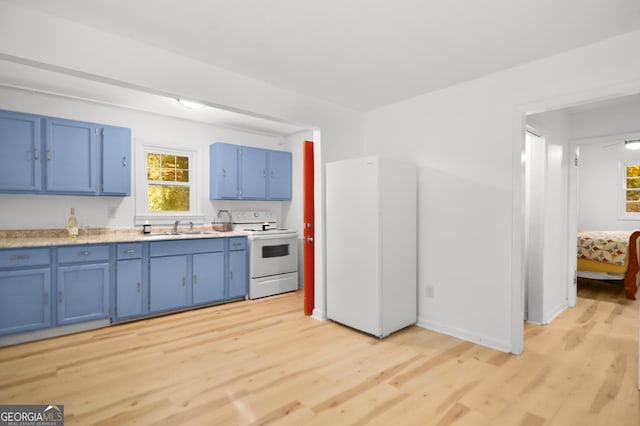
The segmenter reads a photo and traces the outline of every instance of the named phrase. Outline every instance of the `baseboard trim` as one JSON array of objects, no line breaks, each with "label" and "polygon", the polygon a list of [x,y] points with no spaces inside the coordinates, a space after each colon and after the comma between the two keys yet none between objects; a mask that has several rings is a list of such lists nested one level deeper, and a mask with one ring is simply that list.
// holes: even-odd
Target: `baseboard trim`
[{"label": "baseboard trim", "polygon": [[466,330],[445,326],[436,322],[422,319],[418,319],[416,325],[426,329],[460,339],[503,352],[511,352],[511,347],[508,341],[489,338],[469,332]]}]

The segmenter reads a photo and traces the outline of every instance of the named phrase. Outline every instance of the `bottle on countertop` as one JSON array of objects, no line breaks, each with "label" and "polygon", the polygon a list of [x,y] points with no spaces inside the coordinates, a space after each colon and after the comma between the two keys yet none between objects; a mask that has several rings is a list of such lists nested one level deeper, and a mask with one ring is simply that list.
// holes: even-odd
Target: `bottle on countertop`
[{"label": "bottle on countertop", "polygon": [[68,232],[70,238],[76,238],[78,235],[78,223],[75,214],[75,208],[71,208],[70,213],[70,215],[67,222],[66,228]]}]

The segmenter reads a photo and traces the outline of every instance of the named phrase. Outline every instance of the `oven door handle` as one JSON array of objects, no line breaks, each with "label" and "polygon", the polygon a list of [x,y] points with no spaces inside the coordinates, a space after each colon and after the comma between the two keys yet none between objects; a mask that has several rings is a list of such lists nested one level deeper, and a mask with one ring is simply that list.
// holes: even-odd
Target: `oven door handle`
[{"label": "oven door handle", "polygon": [[251,235],[252,239],[257,239],[261,240],[268,239],[296,239],[298,238],[297,234],[266,234],[268,235],[262,234],[264,235]]}]

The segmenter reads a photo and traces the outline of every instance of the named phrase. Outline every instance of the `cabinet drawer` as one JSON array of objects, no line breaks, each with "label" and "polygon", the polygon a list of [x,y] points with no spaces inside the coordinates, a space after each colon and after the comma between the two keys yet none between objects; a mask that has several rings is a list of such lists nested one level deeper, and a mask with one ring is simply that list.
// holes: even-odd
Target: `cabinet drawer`
[{"label": "cabinet drawer", "polygon": [[230,237],[229,240],[229,250],[233,251],[238,250],[246,250],[247,245],[247,241],[246,237]]},{"label": "cabinet drawer", "polygon": [[121,244],[117,244],[117,259],[132,259],[141,258],[142,254],[142,243],[123,243]]},{"label": "cabinet drawer", "polygon": [[35,248],[31,249],[0,250],[0,268],[46,265],[50,265],[50,249],[46,248]]},{"label": "cabinet drawer", "polygon": [[224,242],[223,238],[204,238],[206,239],[188,240],[159,241],[150,243],[150,256],[164,256],[201,253],[209,252],[224,251]]},{"label": "cabinet drawer", "polygon": [[88,262],[101,261],[109,261],[109,246],[105,245],[82,245],[84,246],[58,247],[58,263],[65,263]]}]

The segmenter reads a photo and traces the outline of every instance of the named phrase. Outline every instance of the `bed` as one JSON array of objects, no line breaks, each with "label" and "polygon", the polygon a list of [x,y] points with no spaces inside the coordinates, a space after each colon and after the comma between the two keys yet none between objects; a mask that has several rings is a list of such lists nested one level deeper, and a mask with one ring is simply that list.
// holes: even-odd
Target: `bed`
[{"label": "bed", "polygon": [[626,299],[634,300],[637,289],[637,275],[640,270],[640,263],[638,259],[638,246],[640,234],[640,230],[632,231],[578,231],[577,258],[577,277],[608,281],[621,281],[624,285]]}]

